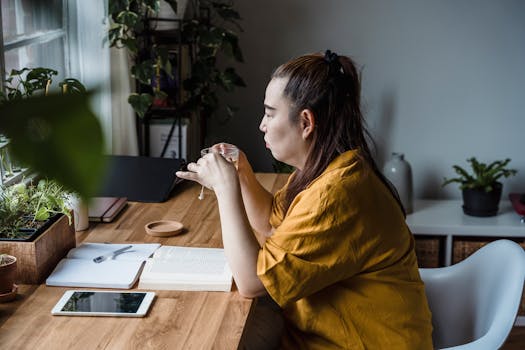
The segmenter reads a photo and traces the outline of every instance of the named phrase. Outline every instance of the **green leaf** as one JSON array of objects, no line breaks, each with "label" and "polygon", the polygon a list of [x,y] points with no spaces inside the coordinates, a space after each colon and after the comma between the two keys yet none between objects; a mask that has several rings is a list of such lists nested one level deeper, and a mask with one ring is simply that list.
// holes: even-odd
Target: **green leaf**
[{"label": "green leaf", "polygon": [[139,19],[137,14],[131,11],[126,10],[121,12],[117,15],[116,20],[117,23],[121,23],[129,27],[133,27],[138,23]]},{"label": "green leaf", "polygon": [[234,68],[228,67],[230,68],[226,68],[224,72],[224,76],[234,85],[236,86],[245,87],[246,85],[244,81],[236,72]]},{"label": "green leaf", "polygon": [[99,187],[105,166],[103,156],[104,146],[102,129],[97,118],[90,109],[87,94],[51,94],[47,96],[34,97],[6,102],[0,106],[0,131],[5,134],[11,139],[10,144],[14,158],[25,164],[29,164],[33,170],[43,176],[55,179],[69,189],[78,192],[83,198],[88,198],[94,195]]},{"label": "green leaf", "polygon": [[108,5],[110,14],[119,13],[129,7],[129,0],[109,0],[109,4]]},{"label": "green leaf", "polygon": [[230,31],[226,31],[224,34],[223,46],[222,46],[224,53],[231,57],[235,58],[236,61],[240,62],[244,62],[244,59],[238,41],[238,36],[234,33]]},{"label": "green leaf", "polygon": [[156,14],[159,10],[159,0],[144,0],[142,1],[141,1],[147,8],[155,12]]},{"label": "green leaf", "polygon": [[470,174],[464,169],[459,166],[455,165],[453,167],[459,177],[450,179],[444,179],[443,186],[452,182],[460,182],[460,189],[474,189],[476,188],[483,189],[488,192],[491,191],[494,185],[500,177],[508,177],[516,174],[518,172],[514,169],[507,169],[505,168],[510,161],[509,157],[503,161],[499,160],[493,162],[488,165],[482,162],[479,162],[474,156],[466,160],[470,164],[473,171],[473,175]]},{"label": "green leaf", "polygon": [[151,60],[146,60],[144,61],[139,63],[131,68],[131,72],[133,76],[134,77],[142,83],[147,85],[151,84],[151,79],[153,75],[154,77],[155,71],[155,67],[154,69],[155,61]]},{"label": "green leaf", "polygon": [[210,28],[212,29],[207,29],[200,32],[200,44],[204,46],[215,48],[219,48],[221,46],[223,39],[223,30],[222,30],[218,28]]},{"label": "green leaf", "polygon": [[164,100],[168,98],[168,94],[166,92],[162,91],[157,91],[154,93],[154,97],[155,99]]},{"label": "green leaf", "polygon": [[134,93],[129,96],[128,101],[139,116],[140,117],[144,117],[145,114],[150,107],[153,101],[153,96],[149,94],[143,93],[139,95],[139,94]]},{"label": "green leaf", "polygon": [[125,39],[119,40],[121,41],[119,42],[131,52],[134,53],[138,52],[138,48],[136,40],[133,38],[129,38]]},{"label": "green leaf", "polygon": [[85,94],[87,92],[83,84],[78,80],[74,78],[67,78],[65,79],[59,83],[59,87],[60,87],[62,92],[65,93],[81,94]]},{"label": "green leaf", "polygon": [[47,209],[48,208],[42,207],[38,209],[38,210],[35,214],[35,220],[42,221],[46,220],[48,219],[50,215]]}]

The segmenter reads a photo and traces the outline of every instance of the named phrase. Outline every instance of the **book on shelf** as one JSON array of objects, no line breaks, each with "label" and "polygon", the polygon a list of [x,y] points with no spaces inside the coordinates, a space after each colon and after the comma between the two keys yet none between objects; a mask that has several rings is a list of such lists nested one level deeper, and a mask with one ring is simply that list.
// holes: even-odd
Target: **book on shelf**
[{"label": "book on shelf", "polygon": [[[53,286],[80,287],[109,288],[115,288],[130,289],[136,282],[143,264],[161,245],[157,243],[147,244],[117,244],[95,243],[83,243],[76,248],[70,250],[65,258],[61,260],[46,281],[46,285]],[[132,246],[119,254],[112,255],[112,253],[119,249],[125,248],[128,246]],[[102,262],[96,263],[94,259],[101,256],[107,257]]]},{"label": "book on shelf", "polygon": [[218,248],[203,248],[172,246],[161,246],[153,255],[153,257],[148,259],[140,276],[138,288],[143,289],[168,290],[199,291],[219,291],[230,292],[232,284],[232,273],[228,264],[224,253],[224,249]]}]

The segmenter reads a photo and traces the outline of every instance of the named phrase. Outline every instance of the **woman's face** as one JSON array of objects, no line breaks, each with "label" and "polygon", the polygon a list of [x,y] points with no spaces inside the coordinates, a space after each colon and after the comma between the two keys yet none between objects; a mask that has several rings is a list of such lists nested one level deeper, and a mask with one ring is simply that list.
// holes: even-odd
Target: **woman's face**
[{"label": "woman's face", "polygon": [[284,78],[274,78],[269,83],[266,89],[264,104],[265,112],[259,128],[264,134],[264,139],[267,147],[272,153],[275,159],[300,169],[304,167],[308,151],[309,142],[303,139],[303,132],[299,122],[293,123],[289,117],[291,106],[290,100],[282,95],[288,79]]}]

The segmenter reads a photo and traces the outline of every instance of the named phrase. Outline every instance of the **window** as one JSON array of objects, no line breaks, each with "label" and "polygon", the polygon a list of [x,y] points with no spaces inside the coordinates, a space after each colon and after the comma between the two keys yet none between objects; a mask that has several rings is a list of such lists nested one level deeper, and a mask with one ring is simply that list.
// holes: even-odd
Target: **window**
[{"label": "window", "polygon": [[14,69],[42,67],[56,69],[59,73],[55,80],[61,80],[70,73],[67,29],[68,23],[67,8],[67,1],[61,0],[49,0],[45,1],[31,0],[1,0],[2,45],[0,45],[3,53],[0,62],[1,71],[7,73]]},{"label": "window", "polygon": [[[58,71],[58,75],[54,77],[55,82],[60,81],[67,77],[79,79],[87,88],[97,90],[91,101],[92,109],[99,118],[105,133],[107,145],[111,145],[111,134],[112,130],[109,55],[109,49],[105,38],[107,34],[107,14],[108,0],[0,0],[0,74],[4,72],[8,73],[13,69],[44,67]],[[53,84],[53,88],[57,89],[57,84]]]}]

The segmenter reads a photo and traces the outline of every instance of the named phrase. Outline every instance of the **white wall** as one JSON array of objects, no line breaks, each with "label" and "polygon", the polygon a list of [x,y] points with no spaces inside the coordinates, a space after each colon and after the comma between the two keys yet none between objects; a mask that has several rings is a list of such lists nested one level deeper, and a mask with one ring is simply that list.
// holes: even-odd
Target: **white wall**
[{"label": "white wall", "polygon": [[364,112],[378,145],[377,161],[381,166],[392,151],[403,152],[413,168],[416,197],[460,197],[460,192],[454,184],[441,189],[442,177],[453,175],[451,166],[455,164],[466,165],[466,157],[475,156],[483,162],[512,157],[510,165],[519,170],[518,175],[504,181],[504,195],[510,191],[525,191],[525,1],[514,0],[396,0],[253,0],[235,2],[243,20],[244,31],[241,41],[246,63],[237,67],[249,86],[229,99],[240,108],[238,115],[226,124],[211,122],[209,142],[227,140],[238,144],[245,150],[257,171],[272,171],[272,158],[265,149],[258,127],[263,110],[262,105],[265,87],[273,69],[290,58],[305,53],[329,49],[352,56],[362,67]]}]

